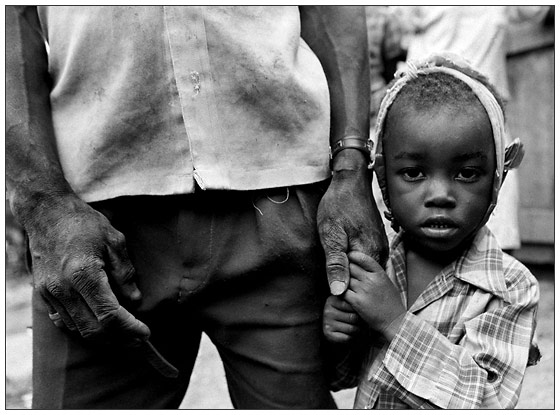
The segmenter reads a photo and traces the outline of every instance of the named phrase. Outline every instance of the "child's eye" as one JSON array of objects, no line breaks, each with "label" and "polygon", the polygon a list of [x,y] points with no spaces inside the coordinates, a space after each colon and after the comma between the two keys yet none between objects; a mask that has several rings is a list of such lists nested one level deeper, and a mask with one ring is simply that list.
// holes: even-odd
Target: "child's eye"
[{"label": "child's eye", "polygon": [[423,179],[425,176],[423,172],[420,168],[408,168],[401,170],[401,173],[400,173],[405,181],[415,181]]},{"label": "child's eye", "polygon": [[481,174],[479,170],[474,168],[464,168],[459,171],[459,172],[457,176],[457,179],[461,181],[468,182],[473,182],[479,179],[479,178]]}]

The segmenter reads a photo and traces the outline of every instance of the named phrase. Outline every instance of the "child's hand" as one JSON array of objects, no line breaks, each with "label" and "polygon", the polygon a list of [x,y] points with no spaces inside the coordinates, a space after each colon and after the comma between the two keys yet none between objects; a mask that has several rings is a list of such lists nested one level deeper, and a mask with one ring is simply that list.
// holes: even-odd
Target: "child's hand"
[{"label": "child's hand", "polygon": [[403,305],[398,291],[379,264],[372,258],[360,252],[353,251],[348,254],[351,278],[349,286],[343,297],[371,328],[383,334],[391,342],[406,311]]},{"label": "child's hand", "polygon": [[345,343],[351,340],[352,337],[360,331],[360,318],[349,304],[341,298],[337,296],[331,295],[327,300],[324,308],[323,319],[323,331],[325,336],[330,342],[337,343]]}]

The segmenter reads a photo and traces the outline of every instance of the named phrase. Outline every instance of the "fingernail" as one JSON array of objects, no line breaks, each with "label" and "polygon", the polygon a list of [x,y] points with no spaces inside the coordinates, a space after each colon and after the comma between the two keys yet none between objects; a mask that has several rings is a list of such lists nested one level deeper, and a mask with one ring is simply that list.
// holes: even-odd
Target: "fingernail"
[{"label": "fingernail", "polygon": [[344,292],[346,288],[346,284],[344,282],[340,281],[334,281],[330,283],[330,290],[332,295],[340,295]]}]

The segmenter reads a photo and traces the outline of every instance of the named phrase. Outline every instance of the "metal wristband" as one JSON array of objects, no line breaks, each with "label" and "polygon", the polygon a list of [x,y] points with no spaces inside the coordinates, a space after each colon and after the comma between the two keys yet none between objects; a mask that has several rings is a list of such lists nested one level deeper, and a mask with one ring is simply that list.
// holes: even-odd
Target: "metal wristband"
[{"label": "metal wristband", "polygon": [[371,162],[370,156],[373,145],[373,142],[369,139],[365,137],[356,135],[354,136],[346,136],[336,142],[330,149],[330,164],[331,170],[335,156],[341,151],[349,148],[358,150],[362,152],[366,155],[368,162]]}]

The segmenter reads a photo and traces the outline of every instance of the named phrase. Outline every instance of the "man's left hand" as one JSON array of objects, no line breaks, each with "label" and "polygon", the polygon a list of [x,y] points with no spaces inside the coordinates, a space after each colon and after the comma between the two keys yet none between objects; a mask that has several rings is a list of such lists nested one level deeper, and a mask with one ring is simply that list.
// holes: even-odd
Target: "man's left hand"
[{"label": "man's left hand", "polygon": [[385,265],[388,254],[388,243],[381,218],[373,198],[371,186],[371,176],[366,168],[354,170],[339,170],[334,172],[332,181],[318,208],[318,227],[320,237],[326,256],[327,275],[331,293],[335,295],[340,295],[346,291],[349,281],[349,265],[347,253],[351,251],[359,251],[375,259],[381,266]]}]

